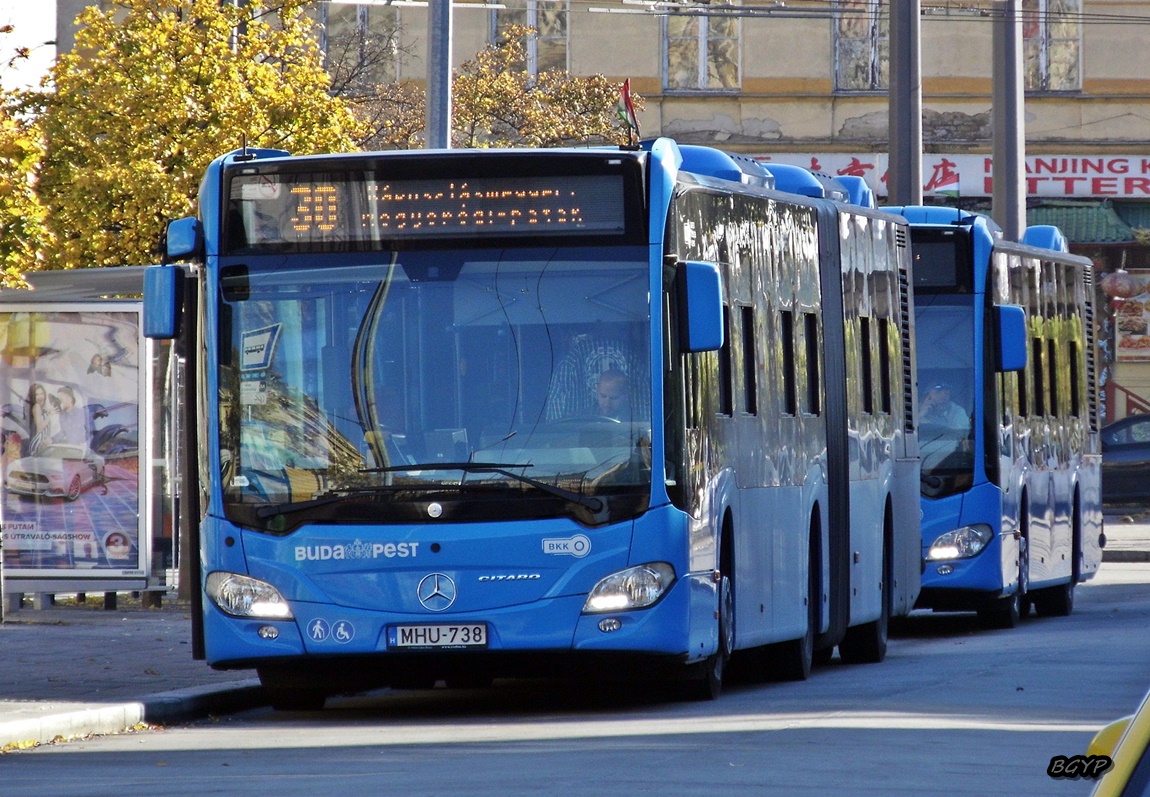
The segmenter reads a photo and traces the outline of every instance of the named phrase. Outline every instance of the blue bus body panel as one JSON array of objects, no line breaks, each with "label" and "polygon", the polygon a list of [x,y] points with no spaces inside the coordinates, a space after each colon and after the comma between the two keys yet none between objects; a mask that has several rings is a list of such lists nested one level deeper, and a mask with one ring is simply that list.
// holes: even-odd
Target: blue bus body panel
[{"label": "blue bus body panel", "polygon": [[[597,627],[603,615],[580,615],[585,596],[570,596],[480,613],[457,612],[433,618],[390,615],[323,604],[295,603],[296,620],[252,620],[229,617],[209,603],[204,610],[209,664],[221,669],[235,663],[248,668],[269,661],[308,655],[383,654],[393,649],[394,637],[390,630],[396,623],[486,623],[489,635],[488,652],[525,652],[558,651],[646,653],[699,660],[714,652],[713,633],[699,632],[702,621],[713,626],[714,592],[701,576],[680,579],[660,602],[645,610],[609,615],[622,621],[620,629],[607,635]],[[273,640],[260,637],[259,628],[276,627],[279,636]],[[466,655],[467,651],[439,651],[436,655]],[[689,630],[684,618],[691,619]],[[692,629],[696,639],[688,637]]]},{"label": "blue bus body panel", "polygon": [[[672,655],[710,655],[715,649],[714,614],[716,595],[709,574],[686,574],[686,549],[672,541],[686,541],[686,518],[678,510],[662,506],[631,522],[592,531],[564,519],[526,523],[450,524],[411,526],[306,526],[286,538],[241,531],[213,518],[207,537],[242,538],[242,545],[224,546],[205,572],[221,569],[243,572],[277,586],[295,613],[295,621],[257,621],[227,617],[209,602],[205,609],[208,662],[215,665],[295,654],[386,652],[388,628],[396,624],[487,623],[490,635],[488,650],[631,650]],[[587,593],[601,577],[630,565],[655,560],[672,562],[679,579],[664,599],[646,610],[610,614],[622,621],[620,630],[607,634],[597,628],[604,614],[580,615]],[[454,603],[446,611],[430,612],[418,599],[419,582],[434,572],[450,577],[458,589]],[[255,631],[269,624],[281,630],[277,640],[262,640]],[[579,556],[554,551],[587,551]],[[577,539],[579,546],[561,544]],[[643,552],[636,560],[630,551]]]},{"label": "blue bus body panel", "polygon": [[[922,499],[922,514],[923,557],[926,564],[922,578],[923,590],[965,590],[978,593],[1002,594],[1005,588],[1002,570],[1002,536],[997,533],[980,555],[967,559],[947,560],[943,562],[926,561],[925,557],[931,544],[938,536],[964,525],[985,524],[996,530],[1002,526],[1002,507],[1001,492],[996,486],[984,482],[965,493],[940,499]],[[944,575],[939,573],[939,566],[952,568],[950,573]]]}]

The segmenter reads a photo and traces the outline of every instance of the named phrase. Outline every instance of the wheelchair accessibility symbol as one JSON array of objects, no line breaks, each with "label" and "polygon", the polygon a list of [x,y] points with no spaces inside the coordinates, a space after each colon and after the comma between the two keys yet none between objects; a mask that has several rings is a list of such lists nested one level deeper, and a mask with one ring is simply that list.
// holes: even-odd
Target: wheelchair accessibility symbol
[{"label": "wheelchair accessibility symbol", "polygon": [[345,644],[351,641],[355,637],[354,627],[351,623],[341,620],[336,623],[332,628],[332,637],[338,643]]}]

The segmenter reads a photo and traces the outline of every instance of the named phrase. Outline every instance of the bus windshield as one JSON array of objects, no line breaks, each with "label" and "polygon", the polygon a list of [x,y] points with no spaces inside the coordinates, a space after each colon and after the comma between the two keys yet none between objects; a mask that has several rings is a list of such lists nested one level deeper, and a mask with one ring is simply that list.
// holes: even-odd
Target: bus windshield
[{"label": "bus windshield", "polygon": [[920,421],[919,428],[923,494],[932,497],[953,494],[973,484],[974,452],[972,433],[974,353],[974,294],[934,294],[916,295],[915,316],[918,352]]},{"label": "bus windshield", "polygon": [[616,521],[643,512],[649,499],[651,422],[649,292],[646,250],[640,247],[433,250],[347,255],[325,265],[322,257],[230,259],[221,265],[219,307],[221,465],[225,510],[234,523],[272,533],[285,533],[306,522],[480,521],[565,516],[589,526]]}]

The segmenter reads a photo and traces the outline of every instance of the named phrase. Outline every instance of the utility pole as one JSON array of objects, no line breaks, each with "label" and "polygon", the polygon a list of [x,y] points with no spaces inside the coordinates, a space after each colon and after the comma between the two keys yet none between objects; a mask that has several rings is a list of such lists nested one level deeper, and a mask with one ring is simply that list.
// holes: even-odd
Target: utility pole
[{"label": "utility pole", "polygon": [[922,110],[920,24],[920,0],[896,0],[890,4],[890,74],[888,120],[889,134],[888,203],[895,205],[918,205],[922,203]]},{"label": "utility pole", "polygon": [[451,111],[452,0],[428,0],[428,43],[427,104],[427,126],[426,147],[433,149],[445,149],[450,147]]},{"label": "utility pole", "polygon": [[997,0],[994,4],[993,37],[993,76],[992,117],[993,121],[992,216],[1002,229],[1006,240],[1018,241],[1025,229],[1025,147],[1023,114],[1022,33],[1021,0]]}]

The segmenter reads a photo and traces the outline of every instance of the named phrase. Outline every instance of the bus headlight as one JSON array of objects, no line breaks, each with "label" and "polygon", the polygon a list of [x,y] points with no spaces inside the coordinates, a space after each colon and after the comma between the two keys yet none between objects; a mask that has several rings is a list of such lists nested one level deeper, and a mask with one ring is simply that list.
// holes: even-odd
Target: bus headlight
[{"label": "bus headlight", "polygon": [[206,594],[223,612],[236,617],[270,619],[293,619],[293,614],[287,602],[279,591],[270,584],[248,576],[220,571],[208,574],[205,587]]},{"label": "bus headlight", "polygon": [[667,591],[675,580],[675,572],[670,564],[663,562],[653,562],[625,569],[609,575],[599,581],[590,592],[583,608],[583,613],[593,613],[630,610],[648,607],[658,601]]},{"label": "bus headlight", "polygon": [[926,558],[930,561],[971,558],[981,553],[993,538],[994,534],[990,526],[979,524],[959,528],[940,535],[931,545]]}]

